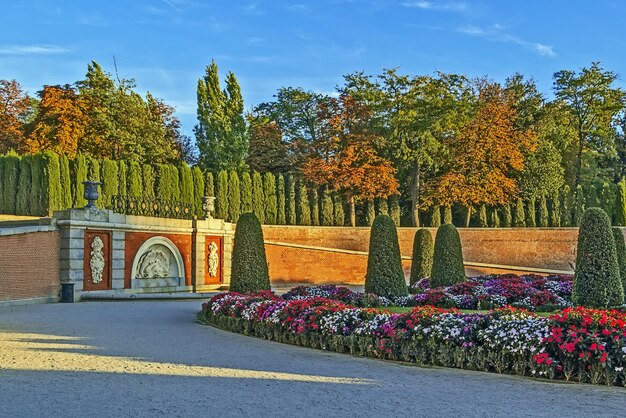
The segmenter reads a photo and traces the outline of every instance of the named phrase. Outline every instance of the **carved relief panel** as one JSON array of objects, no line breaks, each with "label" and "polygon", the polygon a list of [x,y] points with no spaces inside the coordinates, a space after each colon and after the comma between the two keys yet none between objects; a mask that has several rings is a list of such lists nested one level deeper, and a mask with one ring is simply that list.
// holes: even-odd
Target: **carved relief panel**
[{"label": "carved relief panel", "polygon": [[108,231],[86,230],[84,237],[84,277],[83,290],[106,290],[111,289],[111,233]]},{"label": "carved relief panel", "polygon": [[217,284],[222,283],[223,279],[222,275],[223,257],[223,246],[222,237],[206,236],[205,239],[205,284]]}]

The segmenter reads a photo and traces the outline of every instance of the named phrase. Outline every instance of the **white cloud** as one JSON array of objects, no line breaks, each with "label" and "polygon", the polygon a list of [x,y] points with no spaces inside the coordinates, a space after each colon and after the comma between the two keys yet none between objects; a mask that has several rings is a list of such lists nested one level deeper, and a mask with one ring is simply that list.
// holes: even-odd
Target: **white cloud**
[{"label": "white cloud", "polygon": [[532,49],[541,55],[552,57],[557,55],[556,54],[553,49],[553,47],[554,46],[537,43],[532,45]]},{"label": "white cloud", "polygon": [[554,50],[553,46],[541,43],[531,42],[519,37],[506,32],[507,27],[501,24],[496,23],[486,27],[480,27],[472,25],[468,25],[462,26],[456,29],[456,32],[478,37],[483,37],[492,41],[516,44],[542,56],[553,57],[557,55]]},{"label": "white cloud", "polygon": [[468,12],[470,9],[468,4],[463,2],[444,2],[438,1],[434,2],[422,0],[416,1],[409,1],[402,3],[403,6],[412,8],[416,8],[424,10],[428,10],[445,12],[462,13]]},{"label": "white cloud", "polygon": [[51,45],[5,45],[0,47],[0,54],[5,55],[36,55],[59,54],[70,52],[70,49],[62,47]]}]

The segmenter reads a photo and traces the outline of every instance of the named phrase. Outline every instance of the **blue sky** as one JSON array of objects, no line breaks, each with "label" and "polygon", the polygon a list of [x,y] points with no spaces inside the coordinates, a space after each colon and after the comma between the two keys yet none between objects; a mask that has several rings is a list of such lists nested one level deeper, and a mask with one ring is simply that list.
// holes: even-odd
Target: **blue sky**
[{"label": "blue sky", "polygon": [[327,0],[307,1],[168,0],[100,1],[17,0],[4,3],[0,23],[0,78],[17,80],[32,94],[44,85],[71,83],[83,77],[89,60],[97,60],[108,72],[113,72],[113,54],[117,60],[119,75],[136,79],[139,92],[149,91],[176,107],[185,132],[191,135],[195,119],[195,89],[206,65],[215,59],[223,76],[230,69],[239,78],[247,110],[261,102],[270,100],[280,86],[293,86],[326,93],[342,82],[342,75],[359,70],[374,74],[385,68],[400,67],[401,73],[430,74],[437,70],[489,77],[500,82],[516,71],[536,79],[543,92],[550,93],[553,72],[563,69],[578,69],[600,60],[604,67],[626,76],[626,31],[624,21],[626,1],[546,1]]}]

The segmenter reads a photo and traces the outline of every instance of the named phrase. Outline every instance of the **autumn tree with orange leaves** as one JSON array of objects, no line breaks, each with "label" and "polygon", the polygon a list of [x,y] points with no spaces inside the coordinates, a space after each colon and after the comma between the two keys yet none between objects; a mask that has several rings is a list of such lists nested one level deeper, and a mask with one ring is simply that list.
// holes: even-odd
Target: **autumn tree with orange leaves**
[{"label": "autumn tree with orange leaves", "polygon": [[524,153],[535,149],[536,135],[530,130],[523,131],[515,128],[516,113],[509,97],[499,84],[484,82],[479,83],[478,104],[476,112],[466,127],[455,137],[449,140],[450,157],[443,174],[437,181],[431,192],[434,200],[443,205],[450,206],[458,202],[467,208],[466,226],[468,226],[473,206],[482,204],[491,205],[505,204],[518,195],[519,189],[513,175],[515,171],[522,170],[524,165]]},{"label": "autumn tree with orange leaves", "polygon": [[0,152],[4,153],[12,149],[17,150],[20,146],[24,138],[24,123],[29,111],[30,99],[23,91],[19,83],[14,80],[0,80]]},{"label": "autumn tree with orange leaves", "polygon": [[302,173],[307,180],[319,186],[324,186],[343,192],[349,207],[349,219],[352,226],[356,226],[355,202],[398,194],[398,183],[395,176],[396,172],[390,161],[380,156],[376,150],[376,145],[382,141],[381,137],[373,133],[369,128],[372,112],[363,104],[355,100],[352,96],[343,94],[339,99],[331,99],[326,103],[320,104],[320,114],[323,121],[320,137],[310,145],[310,157],[303,166]]}]

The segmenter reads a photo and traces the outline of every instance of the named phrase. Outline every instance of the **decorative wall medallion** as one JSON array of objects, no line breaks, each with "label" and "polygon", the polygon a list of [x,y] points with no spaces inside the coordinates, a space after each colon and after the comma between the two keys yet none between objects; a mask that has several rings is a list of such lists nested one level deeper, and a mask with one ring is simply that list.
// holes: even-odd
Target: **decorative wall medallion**
[{"label": "decorative wall medallion", "polygon": [[141,256],[137,271],[137,278],[163,278],[168,277],[170,269],[170,257],[166,252],[160,249],[152,249]]},{"label": "decorative wall medallion", "polygon": [[217,275],[219,263],[219,255],[218,253],[219,247],[213,240],[209,246],[208,264],[209,268],[209,277],[216,277]]},{"label": "decorative wall medallion", "polygon": [[104,245],[103,241],[100,237],[96,236],[92,241],[91,246],[90,260],[91,278],[92,283],[97,284],[101,283],[103,279],[103,275],[105,266],[105,260],[103,251]]}]

